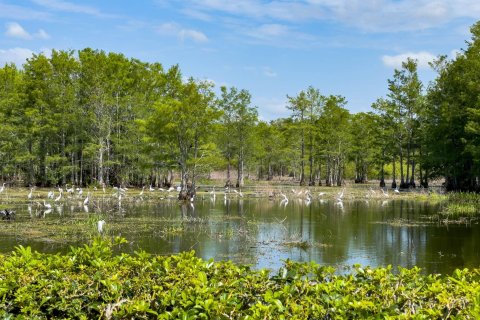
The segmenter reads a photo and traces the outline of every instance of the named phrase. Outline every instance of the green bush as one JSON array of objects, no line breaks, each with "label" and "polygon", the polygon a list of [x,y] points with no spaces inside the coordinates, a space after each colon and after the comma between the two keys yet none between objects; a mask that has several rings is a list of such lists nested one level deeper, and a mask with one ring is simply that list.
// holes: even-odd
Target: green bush
[{"label": "green bush", "polygon": [[418,268],[408,269],[400,268],[394,273],[391,267],[374,269],[356,265],[349,274],[339,274],[331,267],[287,261],[278,273],[272,274],[266,270],[252,270],[247,266],[237,266],[230,262],[203,261],[190,252],[169,256],[155,256],[142,252],[131,255],[114,253],[125,240],[119,238],[112,241],[97,239],[90,245],[71,249],[70,253],[63,255],[42,254],[20,246],[12,254],[0,256],[0,318],[54,319],[65,318],[94,319],[156,318],[161,319],[348,319],[357,318],[406,319],[415,318],[422,319],[443,318],[472,319],[480,317],[480,269],[455,271],[451,276],[423,275]]}]

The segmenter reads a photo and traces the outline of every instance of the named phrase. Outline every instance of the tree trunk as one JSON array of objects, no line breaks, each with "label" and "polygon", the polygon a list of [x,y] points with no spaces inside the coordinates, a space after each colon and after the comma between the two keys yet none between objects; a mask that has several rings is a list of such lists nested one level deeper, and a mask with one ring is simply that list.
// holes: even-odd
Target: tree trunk
[{"label": "tree trunk", "polygon": [[319,186],[322,186],[321,169],[321,162],[319,159],[318,163],[319,165],[318,170],[318,174]]},{"label": "tree trunk", "polygon": [[400,173],[401,177],[400,188],[406,188],[404,176],[403,167],[403,153],[401,149],[400,152]]},{"label": "tree trunk", "polygon": [[394,189],[398,188],[397,187],[396,178],[396,160],[394,155],[393,160],[393,178],[391,187]]},{"label": "tree trunk", "polygon": [[231,160],[229,156],[227,160],[228,161],[227,166],[227,180],[225,186],[226,187],[230,187],[231,185]]}]

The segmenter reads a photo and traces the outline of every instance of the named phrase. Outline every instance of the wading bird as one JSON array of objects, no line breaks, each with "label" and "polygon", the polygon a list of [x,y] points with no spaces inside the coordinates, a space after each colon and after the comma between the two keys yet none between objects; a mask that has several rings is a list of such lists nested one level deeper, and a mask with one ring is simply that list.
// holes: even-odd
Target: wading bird
[{"label": "wading bird", "polygon": [[63,191],[62,189],[58,197],[54,199],[54,202],[57,202],[61,200],[63,192]]},{"label": "wading bird", "polygon": [[84,206],[88,206],[90,199],[90,194],[92,193],[88,192],[87,195],[87,196],[84,200],[83,204]]},{"label": "wading bird", "polygon": [[105,223],[105,220],[101,220],[97,222],[97,229],[99,233],[102,233],[103,231],[103,227]]}]

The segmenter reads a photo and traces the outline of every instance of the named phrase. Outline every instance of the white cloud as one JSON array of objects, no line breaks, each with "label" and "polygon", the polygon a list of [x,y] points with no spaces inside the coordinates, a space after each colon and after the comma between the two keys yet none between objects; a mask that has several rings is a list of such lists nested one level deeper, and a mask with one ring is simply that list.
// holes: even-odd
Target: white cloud
[{"label": "white cloud", "polygon": [[50,35],[44,30],[40,28],[38,32],[34,34],[34,36],[40,39],[45,39],[43,40],[50,39]]},{"label": "white cloud", "polygon": [[170,36],[175,36],[179,38],[183,41],[189,39],[195,42],[207,42],[208,38],[205,34],[199,31],[191,29],[186,29],[175,23],[165,23],[156,28],[159,34]]},{"label": "white cloud", "polygon": [[308,21],[330,21],[337,22],[354,27],[363,31],[374,32],[412,31],[437,27],[458,18],[470,18],[477,19],[480,15],[480,1],[476,0],[371,0],[309,0],[305,1],[289,0],[274,0],[270,1],[256,0],[233,1],[215,0],[190,0],[185,2],[187,7],[200,12],[218,11],[241,18],[251,18],[261,20],[286,21],[300,23]]},{"label": "white cloud", "polygon": [[50,9],[58,11],[87,14],[87,15],[102,16],[102,13],[97,9],[93,7],[81,5],[76,4],[65,1],[59,0],[31,0],[37,4]]},{"label": "white cloud", "polygon": [[260,119],[266,121],[283,117],[287,117],[290,115],[290,111],[286,107],[287,103],[286,99],[282,98],[262,97],[254,98],[251,104],[258,106],[259,114]]},{"label": "white cloud", "polygon": [[424,51],[418,52],[409,52],[396,55],[386,55],[382,56],[382,61],[385,66],[399,69],[402,65],[402,62],[405,62],[409,58],[416,60],[418,64],[418,68],[429,68],[429,62],[435,61],[436,56],[430,52]]},{"label": "white cloud", "polygon": [[7,29],[5,33],[7,36],[21,39],[28,40],[32,39],[32,35],[31,35],[19,24],[15,22],[11,22],[6,24]]},{"label": "white cloud", "polygon": [[195,42],[207,42],[208,40],[207,36],[201,32],[196,30],[188,29],[183,29],[178,32],[179,36],[182,40],[189,39],[193,40]]},{"label": "white cloud", "polygon": [[7,63],[13,63],[17,65],[18,67],[22,66],[22,64],[26,62],[26,59],[31,57],[34,53],[32,50],[24,48],[20,48],[15,48],[9,49],[3,50],[5,49],[0,49],[0,66],[2,66],[6,64]]},{"label": "white cloud", "polygon": [[0,3],[0,17],[9,19],[22,20],[49,20],[51,16],[47,13],[34,10],[20,6]]},{"label": "white cloud", "polygon": [[50,36],[45,30],[41,29],[40,29],[35,33],[33,35],[23,28],[19,23],[15,22],[10,22],[12,23],[7,23],[6,27],[6,31],[5,33],[7,36],[26,40],[31,40],[35,38],[45,40],[50,38]]}]

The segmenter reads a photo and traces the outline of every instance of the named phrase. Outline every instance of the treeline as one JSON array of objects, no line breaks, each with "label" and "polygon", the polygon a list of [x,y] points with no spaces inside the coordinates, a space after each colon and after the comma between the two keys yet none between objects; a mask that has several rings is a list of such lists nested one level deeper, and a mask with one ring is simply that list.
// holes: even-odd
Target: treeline
[{"label": "treeline", "polygon": [[430,178],[445,178],[447,189],[479,190],[480,126],[480,24],[472,26],[472,39],[464,50],[451,60],[441,57],[431,65],[438,73],[437,79],[426,88],[418,78],[416,60],[407,60],[388,82],[389,95],[374,102],[371,112],[352,114],[347,110],[345,97],[335,95],[323,95],[318,89],[310,87],[294,96],[287,96],[291,116],[267,122],[260,121],[249,91],[223,87],[216,93],[212,83],[183,78],[178,65],[166,70],[160,63],[147,63],[118,54],[89,49],[77,51],[52,51],[50,56],[34,55],[20,68],[8,63],[0,71],[0,174],[3,181],[26,185],[94,184],[125,185],[171,185],[174,173],[180,173],[182,193],[192,192],[199,177],[207,177],[215,170],[227,171],[227,185],[243,186],[246,173],[251,173],[260,179],[272,179],[276,176],[293,176],[303,185],[341,185],[346,177],[361,183],[371,177],[378,178],[383,187],[387,177],[393,180],[391,187],[427,186]]}]

